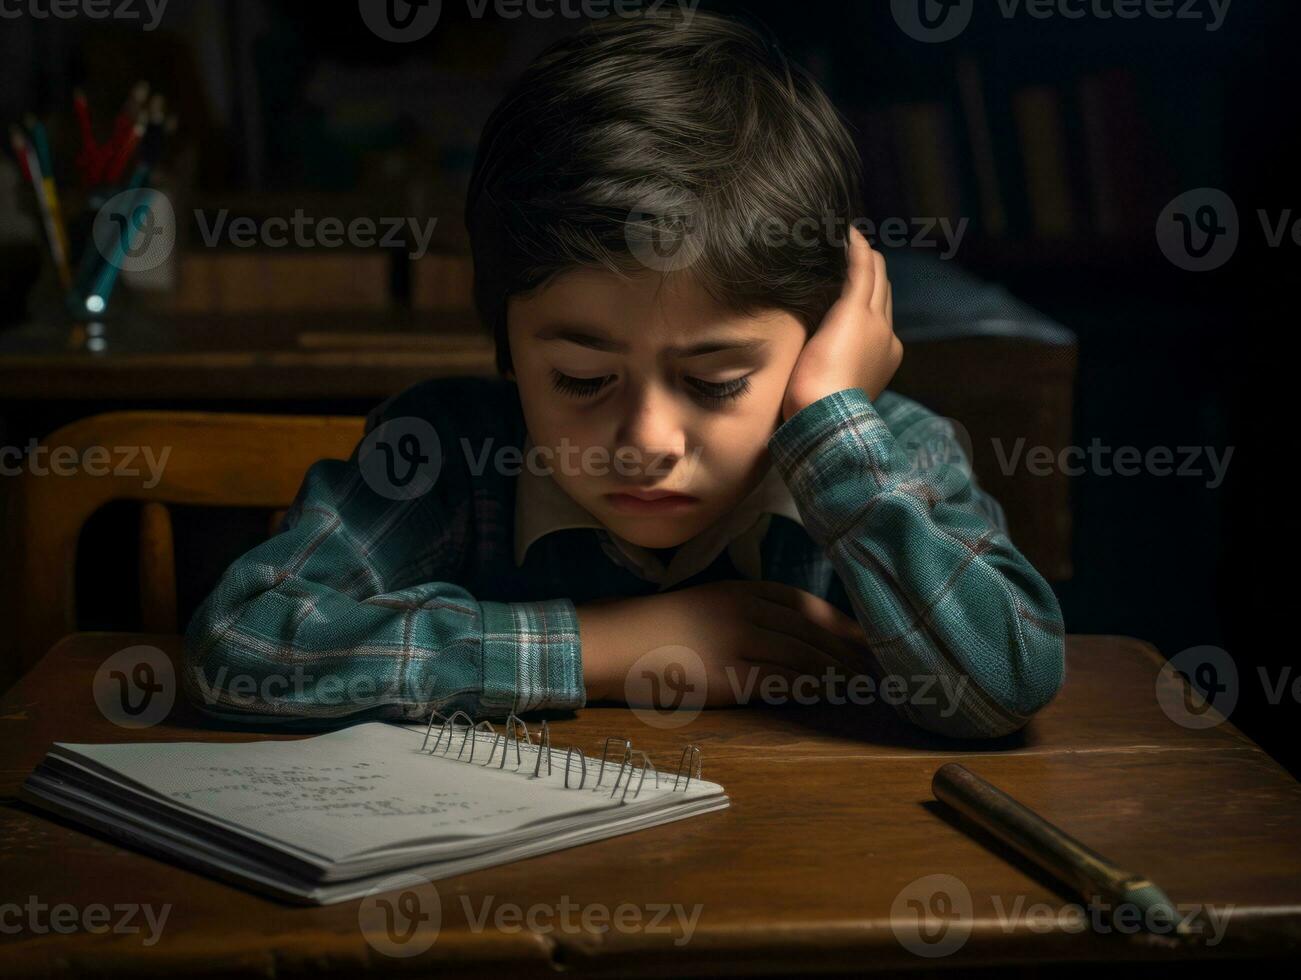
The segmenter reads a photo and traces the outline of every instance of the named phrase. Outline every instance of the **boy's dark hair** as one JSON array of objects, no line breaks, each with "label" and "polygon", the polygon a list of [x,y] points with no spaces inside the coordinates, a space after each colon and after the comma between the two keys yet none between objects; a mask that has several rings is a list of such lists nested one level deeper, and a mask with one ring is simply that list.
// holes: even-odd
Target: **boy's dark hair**
[{"label": "boy's dark hair", "polygon": [[776,307],[797,316],[811,332],[838,294],[846,269],[843,243],[848,221],[861,212],[859,154],[840,116],[814,80],[748,24],[721,15],[699,13],[605,18],[550,46],[526,69],[491,115],[481,136],[468,191],[465,216],[474,260],[474,298],[480,314],[496,339],[498,371],[511,369],[505,314],[509,296],[526,293],[565,269],[592,265],[627,274],[686,268],[722,306],[741,313]]}]

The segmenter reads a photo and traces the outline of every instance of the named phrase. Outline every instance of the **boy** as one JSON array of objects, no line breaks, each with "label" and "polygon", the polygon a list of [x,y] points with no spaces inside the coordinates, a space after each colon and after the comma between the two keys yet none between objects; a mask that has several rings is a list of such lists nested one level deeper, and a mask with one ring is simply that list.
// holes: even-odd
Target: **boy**
[{"label": "boy", "polygon": [[[260,720],[427,717],[430,708],[488,719],[536,709],[577,709],[589,701],[638,701],[642,659],[658,649],[687,647],[688,678],[661,679],[714,705],[733,703],[752,679],[873,674],[903,685],[902,713],[918,725],[953,736],[990,737],[1014,731],[1054,695],[1063,678],[1063,622],[1052,591],[1006,536],[1001,509],[968,477],[951,429],[916,403],[884,389],[901,360],[884,260],[846,220],[860,214],[857,149],[818,85],[746,25],[698,12],[686,21],[652,16],[596,22],[541,54],[494,112],[483,133],[466,202],[478,309],[496,338],[501,379],[441,379],[414,386],[371,413],[366,438],[348,462],[325,460],[312,466],[279,534],[234,563],[189,624],[183,685],[194,700],[214,715]],[[900,438],[921,428],[937,433],[958,468],[919,467]]]}]

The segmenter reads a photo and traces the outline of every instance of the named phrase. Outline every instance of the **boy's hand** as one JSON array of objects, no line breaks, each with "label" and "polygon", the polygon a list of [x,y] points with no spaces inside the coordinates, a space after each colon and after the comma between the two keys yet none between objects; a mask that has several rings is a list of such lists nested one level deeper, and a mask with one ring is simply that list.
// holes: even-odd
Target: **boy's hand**
[{"label": "boy's hand", "polygon": [[831,604],[803,590],[774,582],[737,580],[718,582],[654,595],[596,602],[577,606],[585,683],[589,702],[613,700],[628,704],[628,674],[646,652],[667,646],[685,646],[696,653],[703,664],[704,676],[684,679],[696,690],[703,684],[706,706],[737,705],[738,691],[757,690],[766,676],[776,674],[791,682],[801,675],[823,676],[830,666],[840,676],[870,673],[873,663],[860,625]]},{"label": "boy's hand", "polygon": [[788,382],[782,408],[783,421],[824,396],[848,388],[861,388],[873,401],[885,389],[901,363],[904,348],[893,332],[892,294],[883,256],[872,248],[864,236],[851,223],[848,234],[848,272],[841,294],[803,348]]}]

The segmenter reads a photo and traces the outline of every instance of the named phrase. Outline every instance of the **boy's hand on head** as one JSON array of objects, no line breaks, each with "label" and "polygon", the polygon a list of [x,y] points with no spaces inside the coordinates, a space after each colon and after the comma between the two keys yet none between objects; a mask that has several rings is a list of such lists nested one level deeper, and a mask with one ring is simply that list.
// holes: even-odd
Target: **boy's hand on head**
[{"label": "boy's hand on head", "polygon": [[664,647],[687,647],[700,661],[682,665],[690,674],[703,670],[703,676],[684,678],[692,690],[705,689],[704,706],[735,706],[746,692],[757,695],[766,676],[777,675],[792,683],[801,676],[824,677],[829,668],[841,677],[872,672],[873,663],[861,625],[827,601],[797,588],[774,582],[737,580],[717,582],[660,594],[590,603],[577,607],[587,700],[631,703],[651,692],[637,677],[630,686],[628,677],[646,654]]},{"label": "boy's hand on head", "polygon": [[848,388],[861,388],[873,401],[886,388],[902,361],[903,347],[893,330],[892,293],[883,256],[871,246],[861,232],[850,223],[847,239],[848,273],[841,294],[803,348],[790,377],[783,402],[782,421],[828,394]]}]

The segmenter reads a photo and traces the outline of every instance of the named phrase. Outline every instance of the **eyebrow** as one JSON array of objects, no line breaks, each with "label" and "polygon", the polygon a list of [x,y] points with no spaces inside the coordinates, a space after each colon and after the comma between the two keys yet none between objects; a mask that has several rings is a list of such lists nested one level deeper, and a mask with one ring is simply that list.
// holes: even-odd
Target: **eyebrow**
[{"label": "eyebrow", "polygon": [[[535,339],[546,342],[565,341],[602,352],[626,353],[628,346],[585,327],[562,325],[550,325],[535,332]],[[725,351],[753,351],[768,344],[768,337],[742,337],[744,338],[708,340],[685,346],[669,346],[664,349],[667,354],[674,357],[687,358]]]}]

